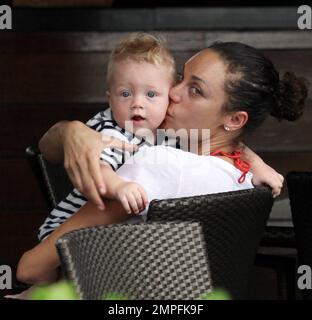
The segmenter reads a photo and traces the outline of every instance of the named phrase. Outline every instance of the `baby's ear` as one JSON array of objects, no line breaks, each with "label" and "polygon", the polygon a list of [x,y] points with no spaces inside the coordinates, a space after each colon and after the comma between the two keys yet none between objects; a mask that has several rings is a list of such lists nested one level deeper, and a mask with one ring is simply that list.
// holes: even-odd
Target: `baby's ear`
[{"label": "baby's ear", "polygon": [[109,103],[110,105],[110,101],[111,95],[109,91],[106,91],[105,93],[107,100]]}]

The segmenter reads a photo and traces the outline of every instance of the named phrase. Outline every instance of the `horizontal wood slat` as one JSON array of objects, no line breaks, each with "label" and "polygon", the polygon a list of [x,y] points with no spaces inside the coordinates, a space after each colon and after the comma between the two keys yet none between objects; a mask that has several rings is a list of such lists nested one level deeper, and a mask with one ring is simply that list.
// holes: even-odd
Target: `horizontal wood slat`
[{"label": "horizontal wood slat", "polygon": [[287,152],[278,152],[274,153],[266,152],[260,152],[259,154],[265,162],[273,167],[277,170],[284,175],[291,171],[312,171],[312,152],[293,152],[295,153]]},{"label": "horizontal wood slat", "polygon": [[31,210],[45,212],[47,213],[47,207],[37,181],[33,173],[29,164],[26,159],[0,159],[1,190],[0,206],[0,210],[24,211]]},{"label": "horizontal wood slat", "polygon": [[[206,31],[152,31],[151,33],[158,35],[166,39],[168,48],[173,51],[185,51],[200,50],[215,41],[235,41],[242,42],[261,49],[270,49],[274,50],[279,49],[291,49],[295,50],[300,49],[312,49],[311,32],[302,30],[291,31]],[[14,32],[0,33],[0,41],[5,44],[0,47],[0,53],[47,52],[110,52],[114,47],[118,41],[129,34],[129,32],[113,32],[72,32],[68,33],[56,32],[38,32],[34,33],[26,32]]]},{"label": "horizontal wood slat", "polygon": [[[184,2],[184,6],[180,8],[176,8],[182,3],[175,4],[172,1],[171,5],[165,8],[160,7],[152,1],[145,1],[143,6],[135,9],[119,8],[112,9],[106,8],[92,8],[68,9],[51,8],[48,10],[39,8],[30,10],[28,8],[24,9],[15,8],[13,18],[14,31],[115,31],[144,30],[148,31],[157,30],[265,30],[298,30],[298,15],[297,11],[298,5],[291,6],[289,2],[281,7],[272,6],[272,1],[268,4],[259,1],[257,7],[251,7],[254,3],[238,1],[240,6],[236,7],[230,6],[226,7],[222,7],[223,4],[218,1],[211,3],[211,1],[206,1],[198,7],[189,7],[200,3]],[[133,5],[132,1],[126,0],[126,7]],[[168,1],[161,1],[166,5]],[[206,4],[212,8],[204,7]]]},{"label": "horizontal wood slat", "polygon": [[303,116],[297,120],[292,122],[285,120],[279,121],[271,116],[267,117],[264,123],[251,134],[244,139],[246,143],[259,152],[262,151],[273,152],[271,153],[285,151],[293,152],[308,151],[312,151],[312,102],[310,99],[307,103]]},{"label": "horizontal wood slat", "polygon": [[85,7],[83,6],[90,7],[94,6],[99,7],[108,7],[112,5],[113,1],[114,0],[12,0],[12,5],[15,7],[44,7],[42,8],[51,7]]},{"label": "horizontal wood slat", "polygon": [[[118,41],[130,34],[130,32],[116,32],[76,32],[66,33],[56,32],[46,33],[42,32],[34,33],[0,33],[0,38],[6,45],[0,47],[0,53],[29,52],[110,52],[114,47]],[[173,51],[180,51],[199,50],[206,46],[206,32],[200,31],[167,31],[161,32],[153,31],[152,34],[158,35],[166,40],[168,48]],[[296,35],[301,38],[299,33],[292,33],[288,36]],[[214,33],[207,33],[212,35]]]},{"label": "horizontal wood slat", "polygon": [[[0,85],[0,103],[101,103],[105,101],[105,82],[108,53],[63,53],[32,53],[10,54],[0,54],[0,68],[1,72]],[[281,72],[290,71],[307,78],[310,82],[310,88],[311,90],[312,78],[309,66],[312,60],[312,50],[285,50],[281,51],[265,50],[264,53],[271,58]],[[183,63],[197,51],[186,51],[184,52],[173,52],[177,62],[177,69],[181,70]]]},{"label": "horizontal wood slat", "polygon": [[0,139],[0,157],[23,157],[27,146],[36,144],[42,136],[52,125],[61,120],[79,120],[85,122],[107,106],[103,104],[95,105],[97,104],[76,104],[70,104],[66,105],[62,104],[51,105],[49,104],[29,106],[27,105],[9,105],[0,107],[0,129],[4,139]]},{"label": "horizontal wood slat", "polygon": [[106,54],[53,54],[10,54],[0,56],[0,67],[2,75],[0,82],[0,101],[4,103],[8,102],[21,103],[40,103],[85,102],[103,102],[105,99],[105,74],[107,58]]},{"label": "horizontal wood slat", "polygon": [[[0,103],[102,103],[106,101],[106,73],[108,53],[72,53],[64,54],[58,53],[54,54],[0,54],[0,68],[1,72],[0,85]],[[179,71],[182,65],[194,52],[186,52],[176,56]]]}]

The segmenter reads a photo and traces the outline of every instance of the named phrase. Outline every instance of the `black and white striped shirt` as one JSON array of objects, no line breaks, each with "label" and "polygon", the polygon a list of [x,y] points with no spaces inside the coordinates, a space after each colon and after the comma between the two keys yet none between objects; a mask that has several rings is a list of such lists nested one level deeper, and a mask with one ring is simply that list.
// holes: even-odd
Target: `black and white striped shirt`
[{"label": "black and white striped shirt", "polygon": [[[87,200],[76,188],[54,208],[45,220],[43,224],[39,229],[38,238],[41,241],[51,233],[59,226],[67,220],[68,218],[85,204]],[[122,128],[118,126],[118,125],[114,119],[110,107],[104,111],[98,113],[86,123],[89,127],[99,132],[101,132],[126,142],[135,144],[141,146],[146,145],[151,146],[142,138],[138,137]],[[105,148],[102,152],[99,158],[110,165],[115,172],[133,153],[128,151],[122,151],[112,148]]]}]

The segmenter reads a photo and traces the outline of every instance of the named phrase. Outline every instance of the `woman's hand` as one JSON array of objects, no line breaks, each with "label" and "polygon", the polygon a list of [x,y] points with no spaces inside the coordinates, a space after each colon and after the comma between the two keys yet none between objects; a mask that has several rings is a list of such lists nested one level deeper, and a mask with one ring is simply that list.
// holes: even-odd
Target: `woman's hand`
[{"label": "woman's hand", "polygon": [[[100,155],[103,149],[109,147],[114,147],[119,149],[132,151],[137,150],[137,146],[133,145],[103,134],[91,129],[83,123],[79,121],[63,121],[53,126],[43,137],[40,141],[39,147],[43,155],[50,161],[57,162],[63,158],[64,162],[64,166],[74,186],[88,199],[96,205],[100,209],[104,209],[104,204],[101,195],[105,194],[106,188],[100,169]],[[57,153],[57,157],[52,155]]]},{"label": "woman's hand", "polygon": [[124,181],[120,183],[116,189],[116,192],[115,199],[119,200],[124,208],[128,214],[134,213],[137,214],[145,209],[148,203],[148,199],[145,191],[139,184],[135,182],[130,182]]},{"label": "woman's hand", "polygon": [[280,195],[283,186],[284,178],[284,177],[272,168],[262,161],[257,161],[257,164],[253,166],[252,170],[253,172],[253,177],[252,181],[255,186],[261,185],[264,184],[269,185],[272,189],[272,194],[274,198],[275,198]]},{"label": "woman's hand", "polygon": [[120,140],[98,132],[88,127],[84,124],[78,121],[72,121],[64,133],[63,141],[64,161],[64,166],[74,186],[100,209],[104,209],[104,204],[101,195],[105,195],[106,187],[101,173],[100,164],[100,155],[103,149],[109,147],[114,147],[119,149],[132,151],[137,149],[137,145],[128,144]]}]

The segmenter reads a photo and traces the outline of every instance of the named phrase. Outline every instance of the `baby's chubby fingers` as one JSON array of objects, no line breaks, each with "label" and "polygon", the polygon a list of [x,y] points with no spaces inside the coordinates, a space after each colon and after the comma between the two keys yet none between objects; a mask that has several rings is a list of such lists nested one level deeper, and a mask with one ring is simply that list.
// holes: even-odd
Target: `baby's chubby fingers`
[{"label": "baby's chubby fingers", "polygon": [[275,198],[280,195],[281,192],[283,187],[283,183],[284,179],[282,175],[278,175],[275,180],[274,184],[272,186],[272,194],[274,198]]},{"label": "baby's chubby fingers", "polygon": [[138,186],[138,191],[139,191],[142,202],[142,208],[141,206],[142,210],[141,211],[147,207],[149,200],[148,202],[148,197],[146,192],[144,188],[140,186]]},{"label": "baby's chubby fingers", "polygon": [[128,199],[126,195],[122,196],[124,197],[120,197],[120,199],[119,199],[123,207],[128,214],[131,214],[132,213],[129,203]]},{"label": "baby's chubby fingers", "polygon": [[145,190],[138,184],[134,182],[123,182],[118,188],[117,194],[116,198],[120,201],[127,213],[130,214],[132,213],[137,214],[146,208],[146,207],[148,203],[148,199]]},{"label": "baby's chubby fingers", "polygon": [[130,192],[132,193],[127,194],[127,199],[132,212],[136,214],[139,213],[140,201],[138,201],[137,196],[135,192]]},{"label": "baby's chubby fingers", "polygon": [[134,191],[133,194],[136,200],[137,205],[138,209],[137,213],[136,211],[135,213],[137,214],[145,209],[146,205],[145,206],[145,202],[141,193],[141,191],[138,187],[137,190]]},{"label": "baby's chubby fingers", "polygon": [[276,186],[272,189],[272,193],[273,197],[274,198],[278,197],[281,193],[282,187],[284,185],[280,184]]},{"label": "baby's chubby fingers", "polygon": [[283,175],[279,174],[278,173],[278,177],[279,179],[281,184],[283,185],[284,181],[284,179]]}]

